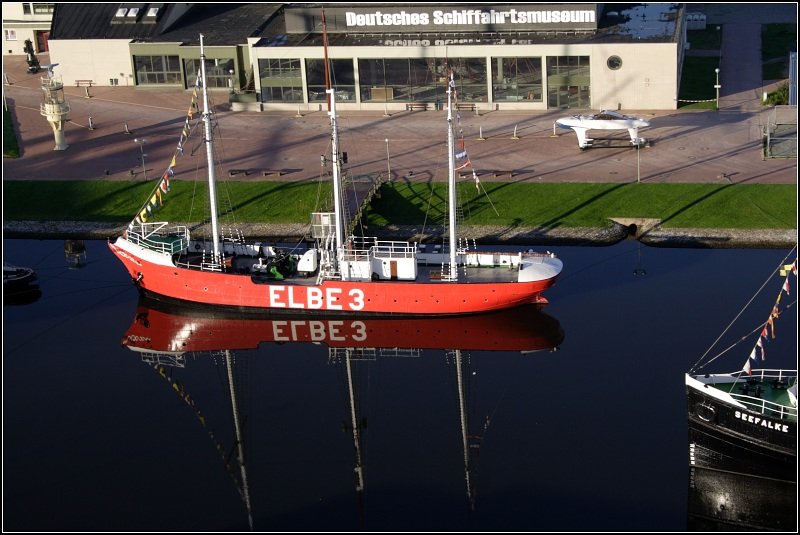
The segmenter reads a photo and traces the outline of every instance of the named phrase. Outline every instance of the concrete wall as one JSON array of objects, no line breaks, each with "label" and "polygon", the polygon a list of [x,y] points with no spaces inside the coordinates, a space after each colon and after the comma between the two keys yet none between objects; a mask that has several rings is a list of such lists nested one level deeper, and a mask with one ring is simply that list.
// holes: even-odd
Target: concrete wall
[{"label": "concrete wall", "polygon": [[51,26],[52,14],[25,14],[23,10],[23,3],[3,2],[2,7],[3,30],[9,29],[16,31],[16,40],[7,41],[3,32],[3,55],[25,55],[24,44],[26,39],[30,39],[34,45],[36,52],[40,52],[37,46],[35,35],[35,31],[49,31]]},{"label": "concrete wall", "polygon": [[[653,44],[644,43],[633,45],[605,44],[593,46],[591,61],[592,95],[592,105],[595,110],[608,109],[636,110],[651,109],[656,110],[677,109],[678,52],[676,43]],[[607,65],[607,59],[613,55],[618,56],[622,61],[622,66],[617,70],[611,70]]]},{"label": "concrete wall", "polygon": [[92,80],[96,85],[109,86],[111,79],[117,79],[119,86],[134,85],[133,73],[129,48],[130,39],[118,40],[109,40],[100,41],[90,40],[55,40],[50,42],[50,62],[59,64],[54,71],[56,75],[60,75],[65,86],[75,85],[75,80]]}]

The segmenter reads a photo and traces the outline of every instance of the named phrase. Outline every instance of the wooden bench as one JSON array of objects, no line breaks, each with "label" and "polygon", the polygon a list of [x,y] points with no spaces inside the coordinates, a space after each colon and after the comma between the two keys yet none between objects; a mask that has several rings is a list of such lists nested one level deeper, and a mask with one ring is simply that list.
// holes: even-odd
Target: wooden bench
[{"label": "wooden bench", "polygon": [[241,174],[245,175],[246,177],[249,173],[249,170],[245,169],[230,169],[229,172],[229,176],[235,176]]},{"label": "wooden bench", "polygon": [[423,111],[427,111],[428,107],[428,103],[415,102],[417,103],[407,103],[406,106],[406,110],[409,111],[419,110]]},{"label": "wooden bench", "polygon": [[284,174],[284,170],[264,170],[262,174],[265,177],[274,175],[281,176]]},{"label": "wooden bench", "polygon": [[494,178],[503,177],[511,178],[515,175],[515,171],[511,170],[502,171],[497,170],[493,171],[493,173]]},{"label": "wooden bench", "polygon": [[85,86],[92,87],[95,83],[91,80],[75,80],[75,83],[76,87]]},{"label": "wooden bench", "polygon": [[464,110],[475,111],[477,106],[475,103],[459,103],[455,106],[457,110]]}]

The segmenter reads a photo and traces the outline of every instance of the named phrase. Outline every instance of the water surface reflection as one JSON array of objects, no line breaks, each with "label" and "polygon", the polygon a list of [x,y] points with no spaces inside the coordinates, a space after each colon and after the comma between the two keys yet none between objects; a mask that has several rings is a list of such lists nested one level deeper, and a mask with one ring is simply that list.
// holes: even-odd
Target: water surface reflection
[{"label": "water surface reflection", "polygon": [[[402,318],[345,316],[275,315],[266,316],[165,303],[143,296],[139,301],[135,316],[122,341],[123,345],[136,352],[144,363],[151,365],[193,412],[218,449],[244,503],[251,529],[253,525],[251,491],[248,482],[240,399],[239,385],[256,380],[237,375],[237,350],[254,349],[269,343],[321,344],[327,348],[327,363],[344,375],[349,413],[341,426],[351,434],[354,454],[355,493],[359,507],[360,526],[364,528],[366,477],[364,442],[368,427],[362,411],[359,396],[371,373],[382,373],[376,362],[383,359],[407,359],[406,365],[414,367],[414,359],[423,358],[423,350],[443,350],[445,359],[452,369],[457,395],[457,411],[454,403],[453,415],[458,417],[462,450],[466,501],[471,510],[475,509],[478,458],[484,434],[492,422],[489,414],[472,422],[468,403],[477,373],[472,371],[470,351],[500,351],[526,354],[541,351],[556,351],[564,338],[564,332],[557,319],[544,313],[539,306],[527,306],[505,311],[478,315],[428,318]],[[197,358],[212,360],[227,378],[233,431],[230,447],[222,445],[219,432],[211,432],[197,397],[191,394],[193,388],[181,378],[181,371]]]},{"label": "water surface reflection", "polygon": [[[176,314],[140,303],[138,294],[103,242],[88,241],[78,270],[66,256],[64,241],[4,240],[4,258],[37,269],[42,296],[26,306],[4,306],[4,529],[12,531],[248,531],[248,502],[255,530],[298,531],[460,531],[681,531],[687,528],[687,430],[683,374],[741,306],[741,292],[730,292],[745,280],[762,281],[787,251],[757,250],[694,250],[643,248],[631,241],[607,248],[554,247],[566,268],[544,310],[475,321],[453,318],[445,329],[430,319],[415,325],[328,323],[326,318],[275,318],[268,320]],[[139,352],[131,351],[132,336],[141,336]],[[763,322],[760,311],[745,322]]]}]

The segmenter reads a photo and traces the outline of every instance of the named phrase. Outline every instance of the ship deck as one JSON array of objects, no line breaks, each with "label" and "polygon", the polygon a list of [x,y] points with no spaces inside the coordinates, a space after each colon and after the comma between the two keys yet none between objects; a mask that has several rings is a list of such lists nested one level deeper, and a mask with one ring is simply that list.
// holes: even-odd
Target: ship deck
[{"label": "ship deck", "polygon": [[[316,272],[310,275],[297,273],[280,278],[270,275],[266,269],[261,274],[254,268],[259,265],[259,258],[245,255],[238,255],[230,258],[226,271],[232,273],[250,276],[256,282],[269,282],[280,281],[287,283],[302,285],[311,285],[316,284],[317,276]],[[458,273],[460,282],[487,283],[508,283],[517,281],[519,271],[517,267],[503,266],[495,266],[469,267],[459,266]],[[447,282],[448,267],[439,263],[429,263],[419,262],[417,276],[414,282],[425,283]],[[199,253],[182,254],[176,263],[181,266],[199,270],[203,264],[208,258]]]},{"label": "ship deck", "polygon": [[785,377],[781,378],[771,377],[752,377],[747,379],[741,378],[737,381],[719,382],[709,382],[708,385],[728,394],[741,403],[745,404],[750,410],[774,417],[785,419],[797,422],[797,407],[793,404],[789,392],[789,388],[796,383],[796,377]]}]

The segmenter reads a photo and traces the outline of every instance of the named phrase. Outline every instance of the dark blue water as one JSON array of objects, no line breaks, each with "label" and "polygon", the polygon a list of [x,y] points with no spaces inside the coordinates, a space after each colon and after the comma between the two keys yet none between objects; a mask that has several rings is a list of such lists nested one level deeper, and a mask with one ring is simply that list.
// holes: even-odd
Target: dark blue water
[{"label": "dark blue water", "polygon": [[[471,504],[468,498],[457,378],[452,353],[425,348],[416,356],[383,356],[350,363],[362,437],[363,492],[359,494],[346,367],[342,360],[330,361],[326,344],[265,342],[256,349],[234,351],[253,526],[257,531],[458,531],[680,531],[686,529],[688,484],[686,415],[683,376],[745,304],[788,252],[781,250],[693,250],[648,248],[629,241],[606,248],[553,247],[565,262],[564,276],[547,294],[551,302],[544,312],[559,322],[565,334],[558,351],[532,353],[473,351],[464,356],[465,413],[469,419]],[[205,354],[187,358],[183,368],[169,369],[169,381],[121,342],[136,316],[138,294],[103,242],[89,242],[85,267],[69,270],[62,241],[4,240],[4,260],[37,269],[43,295],[28,305],[3,306],[3,525],[9,531],[225,531],[250,529],[238,466],[224,357]],[[780,319],[769,365],[793,365],[797,348],[796,311]],[[742,318],[746,331],[765,320],[781,286],[776,277],[770,290]],[[716,371],[739,369],[752,347],[746,343],[729,364]]]}]

